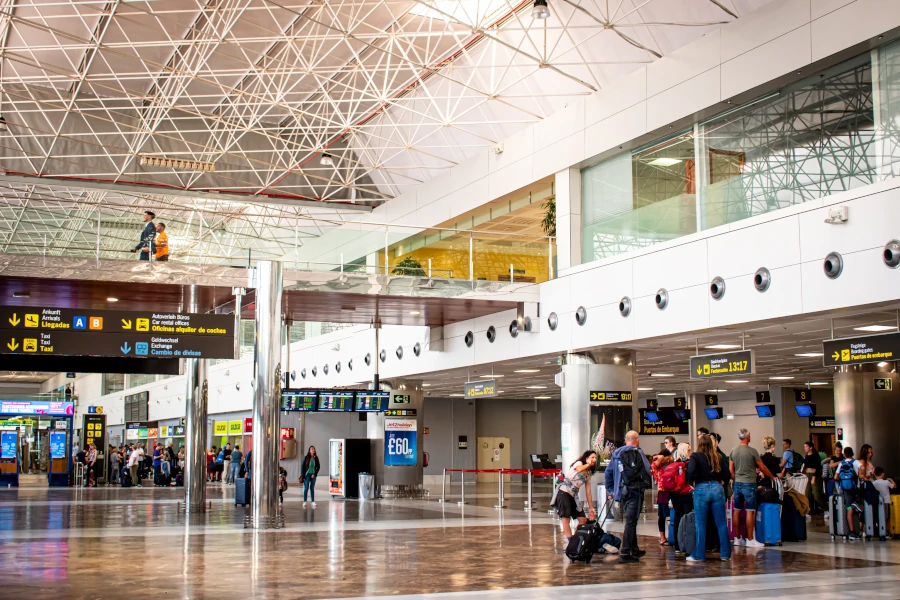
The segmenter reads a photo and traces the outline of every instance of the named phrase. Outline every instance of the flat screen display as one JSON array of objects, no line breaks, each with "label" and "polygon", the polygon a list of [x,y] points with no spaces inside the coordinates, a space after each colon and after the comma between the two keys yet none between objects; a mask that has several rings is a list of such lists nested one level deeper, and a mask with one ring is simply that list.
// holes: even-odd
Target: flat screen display
[{"label": "flat screen display", "polygon": [[318,393],[316,390],[311,390],[289,389],[282,389],[281,400],[281,411],[299,411],[304,412],[316,410]]},{"label": "flat screen display", "polygon": [[722,408],[716,407],[709,407],[704,409],[707,419],[711,420],[722,419],[723,417],[723,413]]},{"label": "flat screen display", "polygon": [[645,414],[647,421],[651,423],[655,423],[659,422],[659,417],[657,413],[649,411],[645,413]]},{"label": "flat screen display", "polygon": [[809,418],[810,417],[814,417],[816,414],[816,406],[813,404],[808,404],[804,405],[796,405],[795,409],[799,417]]},{"label": "flat screen display", "polygon": [[677,409],[673,411],[676,419],[684,421],[690,419],[690,414],[689,410],[685,409]]},{"label": "flat screen display", "polygon": [[352,411],[354,406],[354,391],[337,392],[329,391],[320,391],[318,399],[318,411],[335,412],[348,411]]},{"label": "flat screen display", "polygon": [[756,405],[756,410],[759,418],[773,418],[775,414],[775,410],[774,405]]},{"label": "flat screen display", "polygon": [[357,391],[355,399],[355,410],[359,412],[382,412],[388,409],[390,397],[390,392],[374,391]]}]

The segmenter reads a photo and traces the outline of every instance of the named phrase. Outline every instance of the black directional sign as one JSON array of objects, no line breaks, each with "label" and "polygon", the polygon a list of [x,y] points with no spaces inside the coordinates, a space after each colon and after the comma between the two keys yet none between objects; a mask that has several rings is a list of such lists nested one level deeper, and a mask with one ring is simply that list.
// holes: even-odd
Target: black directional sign
[{"label": "black directional sign", "polygon": [[631,402],[633,397],[633,393],[629,391],[590,391],[590,402]]},{"label": "black directional sign", "polygon": [[885,334],[823,341],[823,366],[837,366],[897,360],[900,356],[900,333]]},{"label": "black directional sign", "polygon": [[756,391],[756,403],[770,403],[771,399],[770,392],[768,391]]},{"label": "black directional sign", "polygon": [[20,354],[36,356],[49,356],[53,355],[158,358],[233,358],[234,322],[231,315],[190,314],[95,310],[37,307],[0,307],[0,354]]},{"label": "black directional sign", "polygon": [[873,381],[874,389],[881,391],[881,390],[888,391],[892,390],[892,378],[875,378]]},{"label": "black directional sign", "polygon": [[754,355],[752,350],[737,351],[697,356],[690,357],[690,373],[691,379],[708,379],[718,377],[730,377],[755,373]]}]

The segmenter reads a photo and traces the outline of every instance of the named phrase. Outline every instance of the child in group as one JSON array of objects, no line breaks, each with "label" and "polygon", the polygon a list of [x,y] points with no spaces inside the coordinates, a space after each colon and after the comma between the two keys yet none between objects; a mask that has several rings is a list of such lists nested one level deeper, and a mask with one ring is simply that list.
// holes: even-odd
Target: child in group
[{"label": "child in group", "polygon": [[895,488],[896,484],[891,478],[886,478],[884,469],[881,467],[876,467],[874,471],[875,480],[872,483],[878,491],[884,503],[885,527],[886,531],[890,531],[890,507],[891,505],[890,490]]},{"label": "child in group", "polygon": [[279,503],[283,505],[283,495],[284,491],[288,489],[287,475],[287,471],[281,466],[279,466],[279,478],[278,482],[279,498]]}]

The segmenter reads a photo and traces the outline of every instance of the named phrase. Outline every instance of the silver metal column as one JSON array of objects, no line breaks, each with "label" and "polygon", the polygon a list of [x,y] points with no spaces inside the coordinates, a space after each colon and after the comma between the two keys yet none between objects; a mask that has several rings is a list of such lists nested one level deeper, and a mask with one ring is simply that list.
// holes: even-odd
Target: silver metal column
[{"label": "silver metal column", "polygon": [[187,378],[185,424],[185,465],[184,470],[185,508],[186,512],[205,512],[206,465],[206,425],[208,409],[208,386],[207,359],[185,359],[185,363]]},{"label": "silver metal column", "polygon": [[262,261],[256,266],[255,281],[256,297],[254,363],[255,395],[253,409],[253,421],[251,526],[258,529],[278,527],[278,500],[277,485],[279,458],[280,402],[282,370],[281,366],[283,267],[280,262]]},{"label": "silver metal column", "polygon": [[[206,424],[208,412],[208,361],[204,359],[185,359],[186,380],[185,439],[185,465],[184,480],[186,512],[205,512],[206,467]],[[190,286],[186,289],[184,305],[185,313],[200,313],[196,286]]]}]

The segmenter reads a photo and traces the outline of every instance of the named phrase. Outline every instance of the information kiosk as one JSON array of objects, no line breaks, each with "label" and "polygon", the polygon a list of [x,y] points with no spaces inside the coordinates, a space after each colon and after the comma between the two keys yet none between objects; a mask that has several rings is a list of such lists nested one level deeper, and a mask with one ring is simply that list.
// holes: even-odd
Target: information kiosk
[{"label": "information kiosk", "polygon": [[49,486],[68,486],[72,462],[71,454],[73,434],[74,403],[62,401],[30,400],[0,400],[0,486],[19,486],[19,474],[38,474],[47,476]]}]

